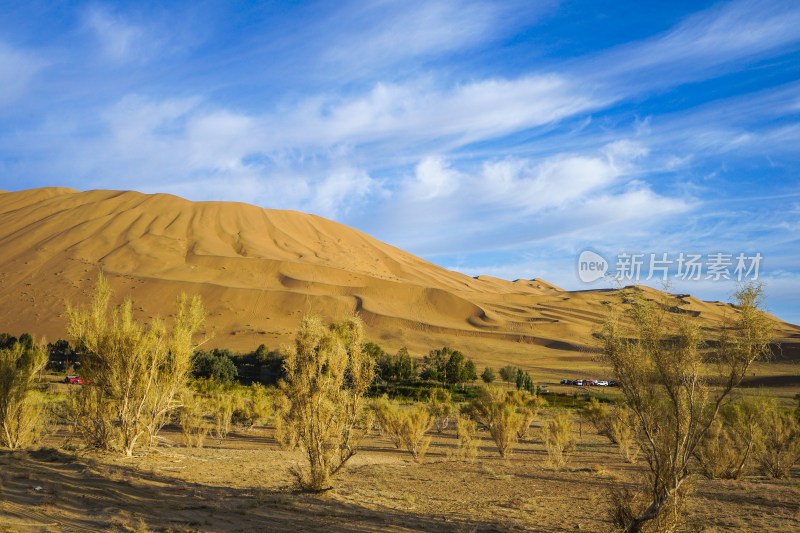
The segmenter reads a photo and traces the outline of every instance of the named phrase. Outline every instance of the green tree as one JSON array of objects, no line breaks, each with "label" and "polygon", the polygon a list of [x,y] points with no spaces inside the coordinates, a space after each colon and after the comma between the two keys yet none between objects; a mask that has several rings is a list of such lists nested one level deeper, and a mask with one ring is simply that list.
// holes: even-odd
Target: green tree
[{"label": "green tree", "polygon": [[464,366],[460,381],[463,383],[466,382],[471,382],[476,380],[478,376],[477,375],[476,367],[473,361],[469,359],[467,359]]},{"label": "green tree", "polygon": [[491,367],[487,366],[481,374],[481,378],[486,384],[490,384],[495,381],[496,377],[494,372]]},{"label": "green tree", "polygon": [[396,368],[395,373],[398,379],[406,381],[417,378],[417,364],[410,355],[406,347],[402,347],[397,353],[395,357],[396,363]]},{"label": "green tree", "polygon": [[513,365],[506,365],[500,369],[499,373],[502,380],[509,384],[516,378],[517,370]]},{"label": "green tree", "polygon": [[440,349],[431,350],[428,355],[423,357],[423,365],[422,378],[433,381],[446,382],[446,368],[450,358],[451,350],[447,347]]},{"label": "green tree", "polygon": [[449,356],[445,368],[445,382],[451,384],[458,384],[464,381],[465,374],[464,370],[466,361],[464,356],[459,350],[452,350],[446,347],[441,350],[446,354],[449,352]]},{"label": "green tree", "polygon": [[211,351],[198,351],[193,357],[193,375],[197,378],[201,378],[212,379],[219,383],[231,383],[238,375],[238,371],[233,361],[231,352],[226,349],[214,349]]}]

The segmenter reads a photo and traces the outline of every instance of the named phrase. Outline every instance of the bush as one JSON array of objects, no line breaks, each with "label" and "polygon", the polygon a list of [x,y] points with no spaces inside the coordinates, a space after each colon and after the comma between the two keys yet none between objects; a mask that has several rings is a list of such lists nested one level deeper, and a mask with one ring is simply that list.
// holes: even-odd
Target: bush
[{"label": "bush", "polygon": [[517,430],[517,437],[521,439],[527,436],[530,425],[538,414],[540,409],[548,403],[541,396],[524,391],[514,391],[509,393],[509,396],[518,407],[518,411],[522,416],[519,427]]},{"label": "bush", "polygon": [[481,374],[481,378],[485,384],[490,384],[495,381],[496,377],[494,372],[491,367],[487,366]]},{"label": "bush", "polygon": [[207,405],[201,395],[196,394],[186,391],[183,395],[182,405],[178,411],[179,424],[181,429],[184,444],[188,447],[202,448],[206,437],[212,429],[212,424],[206,420]]},{"label": "bush", "polygon": [[362,398],[374,375],[374,363],[363,351],[363,324],[356,318],[337,323],[325,328],[318,318],[306,316],[302,320],[295,341],[295,346],[286,354],[285,363],[286,378],[282,385],[284,403],[281,410],[282,428],[287,440],[296,442],[306,454],[309,463],[304,467],[291,470],[302,489],[318,491],[328,488],[330,480],[357,451],[357,444],[364,432],[358,432],[356,426],[361,414]]},{"label": "bush", "polygon": [[41,433],[43,410],[33,403],[31,395],[34,389],[35,377],[47,362],[47,355],[45,350],[27,343],[17,342],[7,348],[0,348],[0,430],[0,446],[14,449],[29,446],[37,441]]},{"label": "bush", "polygon": [[788,477],[790,469],[800,461],[800,422],[791,414],[780,409],[774,401],[768,405],[766,410],[760,414],[762,418],[762,432],[757,459],[759,465],[764,474],[772,478],[783,478]]},{"label": "bush", "polygon": [[246,391],[246,393],[237,404],[233,414],[233,423],[245,430],[248,430],[257,425],[265,424],[272,412],[273,398],[268,391],[263,385],[254,382]]},{"label": "bush", "polygon": [[702,472],[707,478],[738,479],[747,472],[758,449],[762,433],[762,418],[771,406],[769,401],[762,399],[746,399],[724,406],[720,411],[720,417],[713,422],[695,454]]},{"label": "bush", "polygon": [[68,307],[67,313],[70,337],[81,352],[83,385],[72,403],[73,424],[88,445],[109,449],[118,448],[128,457],[143,444],[143,436],[152,445],[158,432],[168,420],[170,412],[180,406],[175,399],[185,387],[191,367],[191,360],[195,347],[193,336],[204,321],[204,312],[198,296],[188,302],[185,294],[178,297],[178,309],[172,327],[168,329],[162,321],[156,319],[148,325],[141,324],[133,318],[133,302],[128,298],[117,310],[110,307],[111,290],[104,277],[100,274],[90,310],[81,311]]},{"label": "bush", "polygon": [[431,392],[428,403],[428,408],[432,421],[433,426],[436,430],[438,434],[446,430],[449,425],[453,412],[452,398],[449,391],[442,389],[437,389]]},{"label": "bush", "polygon": [[422,462],[431,439],[423,436],[432,427],[433,421],[429,408],[421,404],[415,404],[411,409],[404,409],[384,396],[370,402],[370,410],[375,414],[375,418],[380,427],[398,449],[405,447],[412,456],[413,460],[418,463]]},{"label": "bush", "polygon": [[478,395],[466,408],[466,413],[474,420],[488,429],[502,458],[510,455],[518,439],[518,432],[524,421],[524,416],[518,410],[518,403],[514,397],[497,387],[487,386],[480,389]]},{"label": "bush", "polygon": [[457,422],[457,435],[459,442],[459,453],[462,458],[466,460],[473,461],[477,457],[478,449],[478,441],[475,437],[477,431],[475,421],[468,418],[458,417]]},{"label": "bush", "polygon": [[550,420],[546,422],[542,428],[542,438],[548,454],[548,464],[557,468],[563,468],[567,461],[568,457],[575,449],[577,441],[572,432],[573,424],[570,414],[566,412],[557,414]]}]

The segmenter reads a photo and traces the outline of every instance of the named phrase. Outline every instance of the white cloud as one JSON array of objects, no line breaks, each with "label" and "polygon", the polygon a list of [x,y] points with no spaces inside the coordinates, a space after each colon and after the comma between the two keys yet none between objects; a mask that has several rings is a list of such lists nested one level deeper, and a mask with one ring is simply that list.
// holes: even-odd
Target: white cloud
[{"label": "white cloud", "polygon": [[392,1],[373,3],[356,10],[345,10],[348,26],[356,30],[350,35],[345,35],[322,56],[324,61],[338,64],[349,70],[360,69],[371,69],[377,66],[390,65],[400,60],[458,49],[483,39],[490,33],[498,11],[489,4],[457,1],[432,1],[418,4]]},{"label": "white cloud", "polygon": [[34,76],[46,65],[45,61],[26,51],[12,48],[0,42],[0,106],[7,104],[22,95],[31,82]]},{"label": "white cloud", "polygon": [[421,200],[428,200],[443,196],[448,196],[454,192],[458,186],[458,181],[464,177],[460,173],[452,169],[449,164],[440,157],[426,157],[416,166],[414,179],[408,187],[411,195]]},{"label": "white cloud", "polygon": [[[754,2],[750,0],[740,0],[718,5],[689,17],[668,32],[653,38],[623,46],[615,50],[601,54],[594,63],[595,71],[603,78],[625,75],[636,76],[636,81],[631,84],[638,87],[642,85],[673,86],[694,79],[704,79],[714,75],[714,68],[725,63],[758,55],[782,46],[800,41],[797,29],[800,24],[800,11],[796,2]],[[669,69],[670,75],[655,76],[644,72],[655,69]]]},{"label": "white cloud", "polygon": [[181,29],[174,26],[158,28],[149,26],[145,24],[137,24],[118,13],[99,6],[94,6],[85,10],[83,14],[84,27],[94,35],[100,46],[100,53],[106,60],[116,63],[145,63],[157,57],[171,52],[166,44],[177,35],[182,38],[186,38]]}]

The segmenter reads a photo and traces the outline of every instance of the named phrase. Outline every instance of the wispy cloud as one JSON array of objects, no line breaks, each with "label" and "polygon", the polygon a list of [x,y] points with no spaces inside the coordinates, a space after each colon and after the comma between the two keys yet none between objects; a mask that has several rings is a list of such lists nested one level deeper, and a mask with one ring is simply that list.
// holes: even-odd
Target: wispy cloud
[{"label": "wispy cloud", "polygon": [[741,59],[758,57],[773,50],[800,41],[797,28],[800,24],[800,8],[796,2],[739,0],[734,2],[720,4],[689,17],[677,26],[665,33],[643,41],[627,44],[610,51],[603,52],[592,60],[591,70],[599,80],[615,80],[614,87],[620,89],[622,79],[629,90],[641,91],[646,87],[667,87],[716,76],[735,66],[719,71],[718,67]]},{"label": "wispy cloud", "polygon": [[22,95],[34,76],[46,65],[46,61],[32,53],[27,51],[13,48],[0,42],[0,109]]}]

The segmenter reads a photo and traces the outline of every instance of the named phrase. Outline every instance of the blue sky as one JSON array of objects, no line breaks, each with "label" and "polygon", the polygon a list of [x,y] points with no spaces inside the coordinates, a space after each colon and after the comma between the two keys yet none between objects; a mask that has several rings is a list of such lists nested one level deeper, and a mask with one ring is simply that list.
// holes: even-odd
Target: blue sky
[{"label": "blue sky", "polygon": [[[171,193],[194,200],[232,200],[315,213],[344,223],[441,265],[472,275],[487,274],[510,279],[540,277],[569,289],[606,286],[607,279],[586,285],[578,279],[577,256],[584,248],[599,252],[614,267],[620,253],[668,255],[761,254],[759,279],[766,282],[769,309],[784,319],[800,324],[800,4],[793,2],[447,1],[383,2],[0,2],[0,189],[12,190],[43,186],[120,189]],[[726,301],[736,286],[732,279],[684,281],[670,272],[673,290]]]}]

